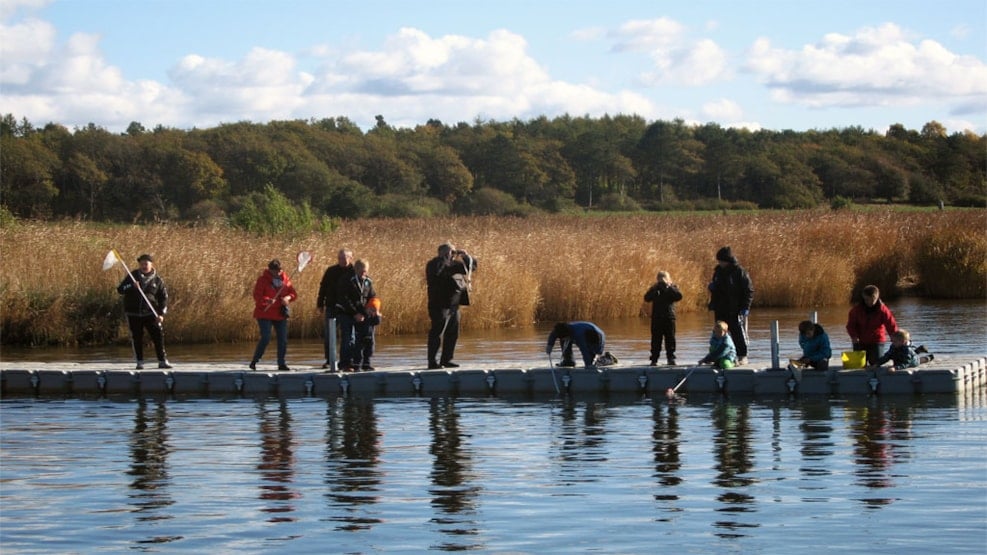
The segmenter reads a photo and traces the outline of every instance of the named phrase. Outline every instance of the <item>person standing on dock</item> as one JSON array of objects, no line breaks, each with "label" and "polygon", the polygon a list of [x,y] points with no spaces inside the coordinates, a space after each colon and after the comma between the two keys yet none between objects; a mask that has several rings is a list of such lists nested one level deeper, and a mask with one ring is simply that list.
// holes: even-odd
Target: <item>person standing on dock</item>
[{"label": "person standing on dock", "polygon": [[287,339],[287,320],[290,314],[289,304],[297,298],[297,293],[291,282],[290,277],[282,270],[280,260],[274,259],[269,262],[268,267],[257,279],[253,291],[255,306],[253,316],[258,322],[260,337],[249,365],[251,370],[256,370],[256,365],[263,355],[270,340],[273,327],[276,334],[277,344],[277,366],[280,371],[290,371],[286,363]]},{"label": "person standing on dock", "polygon": [[[429,369],[454,368],[460,366],[452,360],[458,339],[460,324],[460,316],[459,307],[469,305],[470,282],[472,272],[476,271],[477,261],[464,250],[457,250],[450,241],[438,246],[437,255],[426,264],[425,273],[427,287],[428,311],[431,324],[427,339],[427,360]],[[441,344],[441,356],[437,362],[436,357],[439,353]]]},{"label": "person standing on dock", "polygon": [[729,333],[735,346],[738,366],[747,364],[748,347],[747,323],[754,293],[752,281],[747,271],[741,266],[729,246],[723,246],[716,254],[717,266],[714,270],[712,279],[708,286],[710,293],[709,309],[714,312],[714,320],[726,322],[729,327]]},{"label": "person standing on dock", "polygon": [[159,368],[166,369],[172,368],[166,357],[163,336],[163,321],[167,311],[168,291],[162,279],[155,271],[152,254],[141,254],[138,258],[139,268],[135,269],[119,284],[117,291],[124,296],[123,303],[131,335],[133,348],[136,360],[136,369],[140,370],[144,369],[143,342],[143,331],[147,329],[155,348]]},{"label": "person standing on dock", "polygon": [[[321,366],[325,369],[336,370],[330,367],[333,360],[339,360],[332,351],[332,343],[330,335],[333,331],[334,326],[332,322],[335,318],[336,288],[341,279],[354,276],[353,264],[354,258],[352,250],[344,247],[337,252],[337,264],[328,267],[322,277],[317,297],[317,311],[324,316],[324,347],[325,363]],[[355,341],[355,332],[351,327],[348,337],[344,334],[340,344],[344,344],[347,340]]]},{"label": "person standing on dock", "polygon": [[853,306],[849,311],[846,329],[851,340],[853,351],[865,351],[867,364],[874,365],[881,356],[888,338],[898,330],[897,322],[891,310],[881,301],[879,288],[874,285],[866,285],[862,291],[861,302]]},{"label": "person standing on dock", "polygon": [[[339,370],[344,372],[351,371],[359,371],[363,363],[363,357],[362,342],[369,331],[366,321],[368,316],[367,307],[369,300],[377,296],[371,279],[368,274],[370,263],[362,258],[354,262],[353,266],[354,272],[352,276],[343,276],[337,284],[336,289],[336,301],[335,312],[344,330],[354,330],[354,339],[350,340],[345,333],[340,355]],[[368,359],[366,369],[370,369],[370,363]]]},{"label": "person standing on dock", "polygon": [[663,340],[665,345],[666,355],[668,365],[676,365],[676,317],[674,303],[680,301],[683,297],[677,286],[671,281],[670,274],[665,271],[658,271],[656,281],[644,294],[644,301],[652,303],[651,326],[651,346],[650,365],[655,366],[660,356]]}]

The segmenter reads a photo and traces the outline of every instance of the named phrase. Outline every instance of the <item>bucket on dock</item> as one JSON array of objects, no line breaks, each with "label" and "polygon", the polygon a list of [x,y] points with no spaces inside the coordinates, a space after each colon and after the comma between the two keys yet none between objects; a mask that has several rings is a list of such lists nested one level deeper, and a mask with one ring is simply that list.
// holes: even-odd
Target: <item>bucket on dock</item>
[{"label": "bucket on dock", "polygon": [[845,369],[863,369],[866,365],[866,351],[846,351],[842,353],[842,367]]}]

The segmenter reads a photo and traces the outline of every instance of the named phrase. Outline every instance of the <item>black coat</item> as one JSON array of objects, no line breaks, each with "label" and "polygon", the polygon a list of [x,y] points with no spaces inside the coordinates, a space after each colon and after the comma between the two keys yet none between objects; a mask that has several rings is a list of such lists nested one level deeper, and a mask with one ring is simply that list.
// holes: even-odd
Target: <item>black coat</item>
[{"label": "black coat", "polygon": [[730,264],[724,267],[717,265],[714,271],[712,280],[708,286],[711,296],[708,308],[713,311],[715,315],[722,315],[722,317],[736,316],[743,310],[749,311],[753,300],[754,291],[751,279],[746,270],[738,264]]},{"label": "black coat", "polygon": [[153,308],[153,313],[138,289],[134,285],[134,281],[129,277],[124,278],[117,288],[118,292],[123,295],[123,302],[125,313],[129,316],[152,316],[155,312],[159,315],[163,315],[167,312],[168,292],[163,280],[153,270],[148,274],[143,274],[140,269],[136,269],[131,272],[131,276],[138,282],[145,295]]},{"label": "black coat", "polygon": [[[470,273],[476,270],[477,263],[475,259],[467,256],[465,261],[455,260],[447,260],[441,257],[435,257],[426,264],[426,281],[428,293],[428,307],[435,309],[451,308],[461,305],[470,305],[468,281]],[[470,267],[467,271],[467,263]]]},{"label": "black coat", "polygon": [[337,284],[344,276],[349,277],[354,276],[354,270],[352,265],[348,266],[340,266],[337,264],[327,268],[321,280],[317,298],[317,308],[324,308],[332,313],[335,309]]},{"label": "black coat", "polygon": [[644,296],[644,301],[652,303],[652,312],[651,316],[653,320],[674,320],[676,317],[674,303],[680,301],[683,297],[677,286],[673,284],[656,283],[650,287]]},{"label": "black coat", "polygon": [[371,279],[367,276],[361,279],[354,275],[343,275],[337,283],[335,296],[336,300],[335,309],[335,314],[344,314],[352,316],[358,314],[367,315],[366,305],[369,299],[377,296]]}]

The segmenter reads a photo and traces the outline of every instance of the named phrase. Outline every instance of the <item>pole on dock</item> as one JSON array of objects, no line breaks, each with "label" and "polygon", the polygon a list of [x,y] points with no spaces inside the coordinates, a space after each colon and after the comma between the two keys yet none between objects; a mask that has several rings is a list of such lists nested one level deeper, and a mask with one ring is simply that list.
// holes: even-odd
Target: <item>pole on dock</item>
[{"label": "pole on dock", "polygon": [[771,326],[771,352],[772,368],[780,368],[780,354],[779,331],[779,320],[773,320]]}]

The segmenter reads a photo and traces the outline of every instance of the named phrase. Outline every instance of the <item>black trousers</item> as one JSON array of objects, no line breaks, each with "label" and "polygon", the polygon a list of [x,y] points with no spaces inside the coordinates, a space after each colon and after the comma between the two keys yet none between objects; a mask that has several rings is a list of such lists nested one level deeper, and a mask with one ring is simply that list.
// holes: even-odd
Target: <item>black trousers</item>
[{"label": "black trousers", "polygon": [[144,330],[146,329],[154,345],[157,358],[160,362],[166,360],[166,355],[163,343],[163,329],[156,316],[152,315],[142,316],[136,316],[128,315],[128,322],[131,334],[134,353],[137,361],[144,361],[143,350]]},{"label": "black trousers", "polygon": [[444,363],[452,360],[459,334],[460,322],[460,314],[458,306],[453,308],[437,308],[429,307],[429,316],[432,324],[428,333],[427,348],[428,362],[434,365],[441,344],[441,357],[439,363]]},{"label": "black trousers", "polygon": [[660,318],[653,318],[651,322],[651,361],[657,361],[661,353],[663,342],[665,346],[667,359],[671,361],[675,359],[676,346],[676,323],[674,319]]}]

